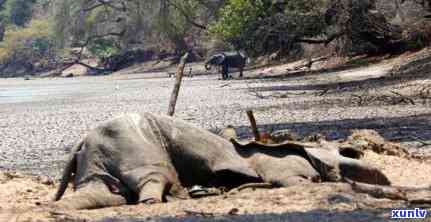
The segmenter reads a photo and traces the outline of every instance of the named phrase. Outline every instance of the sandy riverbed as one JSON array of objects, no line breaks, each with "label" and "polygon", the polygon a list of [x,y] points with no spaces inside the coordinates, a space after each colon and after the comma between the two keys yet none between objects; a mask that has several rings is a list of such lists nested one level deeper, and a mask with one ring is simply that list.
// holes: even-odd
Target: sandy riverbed
[{"label": "sandy riverbed", "polygon": [[[317,73],[297,73],[270,78],[261,78],[260,70],[247,71],[245,80],[220,81],[218,75],[200,75],[193,78],[185,77],[177,104],[176,116],[201,127],[214,130],[222,128],[230,124],[236,127],[240,135],[247,135],[249,131],[245,110],[254,109],[258,124],[268,130],[288,128],[302,135],[313,133],[323,133],[330,139],[344,138],[353,128],[372,128],[378,130],[387,139],[394,139],[403,142],[412,142],[412,136],[419,136],[424,140],[431,139],[429,104],[403,105],[379,104],[359,105],[352,94],[363,92],[361,85],[384,91],[392,90],[401,83],[372,86],[372,79],[387,75],[390,66],[383,64],[344,71]],[[58,176],[61,166],[70,147],[91,128],[102,122],[122,113],[141,112],[166,113],[174,80],[161,73],[144,73],[131,75],[116,74],[108,76],[68,78],[38,79],[27,81],[20,79],[0,79],[0,170],[16,170],[34,174]],[[286,74],[285,66],[277,66],[272,68],[269,75]]]}]

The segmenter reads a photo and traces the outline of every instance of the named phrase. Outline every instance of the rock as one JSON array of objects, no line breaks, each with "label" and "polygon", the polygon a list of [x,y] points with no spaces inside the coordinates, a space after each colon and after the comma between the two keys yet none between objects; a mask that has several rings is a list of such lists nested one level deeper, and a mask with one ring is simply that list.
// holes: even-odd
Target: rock
[{"label": "rock", "polygon": [[38,176],[37,179],[38,182],[44,185],[45,185],[49,186],[54,184],[54,183],[53,179],[47,176]]},{"label": "rock", "polygon": [[[86,67],[79,64],[75,64],[62,71],[61,77],[68,77],[81,76],[89,74],[90,70],[90,69]],[[91,60],[82,60],[82,62],[91,66],[96,67],[97,65],[97,61]]]}]

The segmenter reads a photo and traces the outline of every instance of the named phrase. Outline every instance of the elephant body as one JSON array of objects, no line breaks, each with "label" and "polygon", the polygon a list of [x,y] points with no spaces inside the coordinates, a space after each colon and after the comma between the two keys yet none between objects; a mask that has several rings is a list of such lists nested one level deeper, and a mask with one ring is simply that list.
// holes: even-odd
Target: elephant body
[{"label": "elephant body", "polygon": [[[268,182],[276,186],[287,186],[322,178],[321,180],[336,181],[345,176],[353,180],[382,184],[388,184],[386,177],[377,170],[357,160],[343,157],[331,149],[308,148],[301,144],[287,143],[272,147],[256,143],[242,144],[231,142],[221,137],[177,119],[166,116],[145,113],[143,114],[128,114],[106,122],[89,132],[85,138],[74,147],[64,170],[60,186],[55,197],[55,205],[62,208],[87,209],[119,205],[129,203],[149,203],[166,201],[171,198],[189,198],[185,188],[195,185],[232,188],[248,183]],[[76,192],[61,199],[71,179]],[[357,173],[346,172],[352,169]]]},{"label": "elephant body", "polygon": [[238,68],[240,73],[240,77],[244,76],[243,75],[243,71],[246,64],[247,57],[242,53],[238,52],[224,52],[210,56],[206,61],[205,64],[205,69],[210,70],[212,65],[213,66],[218,66],[222,68],[221,75],[222,73],[222,79],[226,79],[228,78],[229,68]]}]

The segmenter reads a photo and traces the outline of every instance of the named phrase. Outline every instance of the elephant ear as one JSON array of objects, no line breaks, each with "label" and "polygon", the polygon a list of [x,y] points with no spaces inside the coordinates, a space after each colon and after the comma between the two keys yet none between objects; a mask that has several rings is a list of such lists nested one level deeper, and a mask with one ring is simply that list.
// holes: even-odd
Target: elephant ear
[{"label": "elephant ear", "polygon": [[220,65],[225,61],[226,57],[224,54],[219,54],[221,55],[217,55],[214,60],[215,62],[215,64]]}]

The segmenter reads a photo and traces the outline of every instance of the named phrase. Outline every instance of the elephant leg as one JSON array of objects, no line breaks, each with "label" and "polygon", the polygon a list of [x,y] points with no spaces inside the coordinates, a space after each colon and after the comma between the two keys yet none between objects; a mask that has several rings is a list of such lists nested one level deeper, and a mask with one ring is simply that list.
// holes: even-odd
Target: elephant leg
[{"label": "elephant leg", "polygon": [[163,167],[153,166],[145,166],[143,167],[139,167],[130,171],[126,172],[123,176],[123,180],[126,184],[132,191],[138,195],[137,200],[140,203],[149,203],[162,202],[164,199],[164,195],[166,191],[172,184],[168,178],[168,176],[172,176],[168,169]]},{"label": "elephant leg", "polygon": [[228,65],[225,63],[224,62],[222,69],[222,79],[225,80],[228,78],[228,72],[229,74],[228,69]]},{"label": "elephant leg", "polygon": [[139,203],[148,203],[146,204],[158,203],[162,202],[164,199],[164,195],[166,191],[168,185],[168,181],[165,176],[158,174],[160,175],[152,175],[151,178],[146,181],[143,185],[139,193]]},{"label": "elephant leg", "polygon": [[243,76],[243,66],[242,68],[241,66],[240,71],[239,77],[242,78]]},{"label": "elephant leg", "polygon": [[71,195],[65,197],[59,201],[54,203],[53,206],[62,209],[72,209],[76,210],[85,209],[92,209],[106,207],[117,206],[127,204],[127,200],[121,195],[112,193],[104,183],[100,182],[91,182],[79,189]]}]

